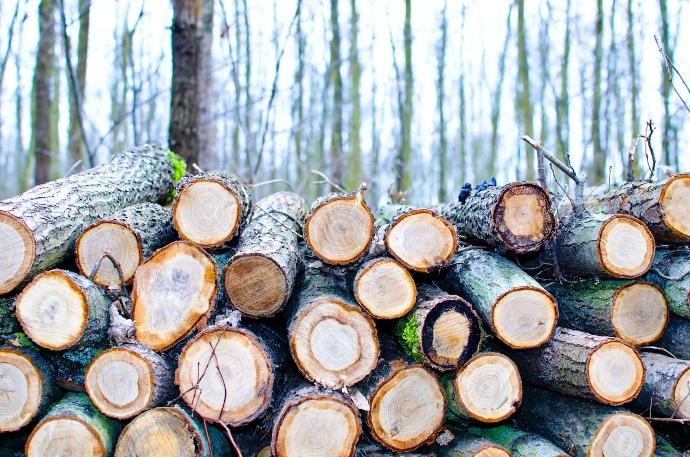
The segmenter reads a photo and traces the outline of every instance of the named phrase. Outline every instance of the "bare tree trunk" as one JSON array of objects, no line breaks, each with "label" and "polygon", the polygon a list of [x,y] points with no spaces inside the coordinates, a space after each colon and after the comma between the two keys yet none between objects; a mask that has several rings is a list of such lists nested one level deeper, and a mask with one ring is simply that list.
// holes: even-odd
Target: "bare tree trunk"
[{"label": "bare tree trunk", "polygon": [[360,84],[361,76],[361,67],[359,59],[358,43],[359,14],[357,10],[356,0],[351,0],[350,35],[350,52],[349,57],[350,69],[351,95],[352,110],[349,128],[349,148],[348,169],[346,183],[346,188],[353,189],[358,185],[362,178],[362,158],[360,138],[361,118]]},{"label": "bare tree trunk", "polygon": [[[90,25],[90,10],[91,2],[88,0],[79,0],[79,31],[77,49],[76,85],[78,96],[70,97],[69,122],[68,155],[68,163],[70,167],[74,166],[78,161],[83,161],[84,151],[84,139],[81,132],[79,116],[82,109],[85,91],[88,50],[89,29]],[[77,165],[73,171],[78,171],[83,168],[83,165]],[[78,99],[78,105],[75,99]]]},{"label": "bare tree trunk", "polygon": [[303,156],[304,152],[302,148],[303,144],[304,126],[304,79],[306,39],[303,30],[302,3],[298,2],[295,37],[297,46],[297,65],[294,82],[296,87],[297,93],[296,99],[293,104],[293,117],[295,118],[293,122],[294,127],[293,136],[296,164],[296,182],[301,186],[304,175],[305,159]]},{"label": "bare tree trunk", "polygon": [[[635,137],[639,135],[640,124],[638,111],[639,93],[638,85],[639,83],[639,74],[638,67],[635,44],[634,15],[633,14],[633,0],[628,0],[627,9],[627,32],[626,37],[628,57],[628,70],[630,74],[631,85],[630,89],[631,109],[631,136]],[[633,168],[628,172],[632,174],[632,178],[637,177],[638,168],[637,161],[633,160],[629,165]]]},{"label": "bare tree trunk", "polygon": [[216,129],[214,115],[214,105],[213,100],[215,100],[212,66],[213,33],[214,25],[214,7],[215,1],[202,1],[202,20],[200,60],[201,71],[199,93],[199,163],[201,168],[205,170],[216,169],[218,161],[216,146]]},{"label": "bare tree trunk", "polygon": [[603,148],[601,140],[601,91],[602,69],[603,27],[604,17],[603,4],[603,0],[597,0],[597,13],[595,27],[595,39],[596,41],[594,53],[593,81],[592,98],[591,126],[592,154],[592,160],[590,164],[589,181],[591,185],[598,185],[604,182],[606,175],[606,152]]},{"label": "bare tree trunk", "polygon": [[[528,54],[526,40],[525,11],[525,0],[517,0],[518,10],[518,82],[517,93],[519,109],[519,121],[525,133],[529,135],[534,133],[533,124],[533,113],[530,94],[530,84]],[[534,155],[532,151],[527,151],[528,146],[524,146],[526,157],[526,167],[525,178],[528,180],[534,180]]]},{"label": "bare tree trunk", "polygon": [[571,32],[570,24],[571,18],[570,12],[571,6],[571,0],[567,0],[566,13],[566,22],[564,40],[564,49],[561,60],[560,73],[560,93],[556,102],[557,128],[557,141],[558,145],[557,156],[562,159],[569,155],[570,144],[569,143],[569,135],[570,113],[568,86],[568,80]]},{"label": "bare tree trunk", "polygon": [[405,0],[405,6],[406,12],[404,26],[404,52],[405,56],[404,79],[404,93],[403,102],[401,108],[401,141],[399,155],[396,159],[394,168],[396,181],[395,185],[396,191],[401,192],[407,190],[411,187],[412,181],[411,174],[409,169],[412,145],[411,144],[412,93],[413,93],[412,53],[411,48],[412,39],[411,32],[411,0]]},{"label": "bare tree trunk", "polygon": [[[466,129],[466,104],[465,81],[465,77],[463,45],[460,45],[460,60],[461,64],[459,82],[459,169],[459,182],[464,183],[466,178],[467,152]],[[461,42],[464,43],[465,33],[465,28],[466,6],[463,0],[461,8],[461,24],[460,28],[461,36]]]},{"label": "bare tree trunk", "polygon": [[445,119],[445,56],[447,44],[447,3],[444,2],[441,21],[441,35],[437,51],[437,92],[438,130],[439,179],[438,198],[440,203],[445,202],[447,198],[446,188],[447,184],[447,143]]},{"label": "bare tree trunk", "polygon": [[[662,90],[661,90],[663,102],[664,112],[662,135],[662,155],[664,165],[673,166],[677,163],[675,158],[677,145],[674,142],[673,134],[674,128],[671,111],[671,105],[670,101],[671,91],[671,79],[673,75],[668,73],[666,67],[666,62],[662,62],[661,67]],[[659,2],[661,25],[661,40],[663,48],[669,59],[673,61],[673,48],[670,44],[670,36],[667,0],[660,0]]]},{"label": "bare tree trunk", "polygon": [[496,172],[496,164],[498,153],[498,127],[500,118],[501,102],[505,72],[505,64],[511,33],[511,22],[512,8],[513,4],[511,4],[506,21],[506,33],[501,53],[499,57],[498,68],[498,80],[492,96],[491,115],[491,129],[490,152],[490,158],[488,166],[488,176],[495,176]]},{"label": "bare tree trunk", "polygon": [[243,6],[244,39],[245,79],[244,83],[245,95],[245,109],[244,113],[246,158],[247,168],[247,177],[250,178],[253,171],[252,159],[255,151],[254,136],[252,120],[253,102],[251,91],[251,73],[252,69],[251,65],[252,61],[251,48],[251,33],[247,0],[242,0]]},{"label": "bare tree trunk", "polygon": [[329,70],[331,83],[333,84],[333,110],[331,120],[330,172],[332,180],[336,183],[341,183],[343,175],[342,150],[342,106],[343,102],[342,85],[342,81],[340,71],[340,33],[338,19],[338,0],[331,0],[330,23],[332,32],[332,36],[330,44],[330,59]]}]

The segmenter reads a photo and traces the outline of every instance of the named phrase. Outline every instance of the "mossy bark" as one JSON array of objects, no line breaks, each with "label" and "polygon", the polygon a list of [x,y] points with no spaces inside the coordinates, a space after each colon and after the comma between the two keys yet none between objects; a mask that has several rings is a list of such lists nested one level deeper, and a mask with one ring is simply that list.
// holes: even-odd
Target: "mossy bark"
[{"label": "mossy bark", "polygon": [[513,457],[567,457],[568,453],[540,435],[534,433],[530,433],[509,425],[502,425],[497,427],[487,428],[471,427],[469,431],[477,435],[482,436],[504,447],[511,452]]},{"label": "mossy bark", "polygon": [[669,308],[672,312],[686,319],[690,319],[690,252],[687,248],[676,250],[658,250],[656,254],[652,267],[645,277],[649,281],[656,284],[663,289]]}]

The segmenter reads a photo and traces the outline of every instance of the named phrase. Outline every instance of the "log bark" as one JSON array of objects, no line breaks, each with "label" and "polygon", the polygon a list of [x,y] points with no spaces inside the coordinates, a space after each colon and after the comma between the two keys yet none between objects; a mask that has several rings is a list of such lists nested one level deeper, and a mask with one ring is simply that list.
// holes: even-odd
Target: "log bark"
[{"label": "log bark", "polygon": [[655,257],[653,265],[649,272],[645,278],[661,287],[665,294],[667,299],[669,308],[673,313],[686,319],[690,319],[690,252],[686,249],[680,249],[675,251],[665,250],[659,250]]},{"label": "log bark", "polygon": [[259,201],[256,205],[250,221],[240,237],[237,249],[225,270],[223,279],[228,297],[232,304],[244,314],[250,317],[272,317],[283,309],[291,295],[303,266],[298,243],[301,236],[301,224],[306,210],[303,199],[293,192],[278,192]]},{"label": "log bark", "polygon": [[479,349],[482,339],[480,320],[471,305],[459,296],[447,294],[431,283],[420,283],[417,287],[417,302],[413,310],[399,321],[396,326],[399,340],[408,356],[419,362],[425,363],[434,369],[445,371],[458,368],[470,359]]},{"label": "log bark", "polygon": [[484,352],[475,356],[456,372],[444,376],[443,381],[449,408],[449,419],[463,422],[467,419],[472,419],[486,423],[494,423],[502,421],[513,415],[522,402],[522,381],[517,366],[507,357],[501,354],[493,352]]},{"label": "log bark", "polygon": [[558,318],[558,309],[555,299],[532,278],[512,262],[497,254],[480,249],[467,249],[459,252],[446,270],[441,273],[440,284],[445,290],[463,297],[469,301],[487,325],[491,327],[499,339],[512,348],[521,349],[534,348],[542,345],[551,337]]},{"label": "log bark", "polygon": [[111,455],[121,426],[116,422],[102,415],[91,403],[86,395],[82,393],[69,393],[52,407],[33,431],[26,442],[25,451],[27,457],[43,457],[47,455],[83,455],[106,456]]},{"label": "log bark", "polygon": [[508,425],[503,425],[493,428],[485,428],[473,427],[469,429],[470,432],[486,438],[504,447],[511,452],[513,457],[568,457],[568,453],[557,446],[545,438],[535,433],[530,433]]},{"label": "log bark", "polygon": [[[396,457],[400,455],[400,454],[386,449],[382,447],[375,444],[364,444],[360,443],[357,447],[355,457]],[[405,453],[404,455],[408,457],[437,457],[435,453],[424,452],[423,454],[417,453]]]},{"label": "log bark", "polygon": [[663,335],[668,319],[669,312],[666,299],[662,290],[654,284],[642,281],[616,280],[603,280],[598,282],[584,281],[559,285],[555,283],[546,287],[557,299],[559,308],[559,324],[564,327],[599,335],[617,337],[634,346],[646,346],[656,341]]},{"label": "log bark", "polygon": [[213,308],[217,297],[217,269],[213,258],[201,249],[188,242],[178,240],[159,250],[138,268],[133,281],[132,297],[133,309],[132,313],[135,324],[137,340],[150,349],[156,351],[166,350],[193,331],[198,322],[202,327]]},{"label": "log bark", "polygon": [[657,433],[656,438],[656,447],[654,455],[656,457],[688,457],[688,451],[682,452],[678,450],[667,440],[663,437]]},{"label": "log bark", "polygon": [[65,270],[56,269],[41,274],[34,278],[16,299],[16,316],[24,331],[37,345],[50,350],[59,351],[67,349],[80,350],[102,344],[107,339],[109,298],[99,286],[81,275]]},{"label": "log bark", "polygon": [[440,205],[434,209],[454,225],[460,235],[472,243],[494,247],[499,247],[511,252],[520,253],[535,252],[540,250],[550,238],[555,228],[555,222],[551,211],[550,200],[545,190],[536,184],[527,182],[515,182],[500,187],[492,186],[480,191],[474,191],[463,203],[457,202]]},{"label": "log bark", "polygon": [[131,205],[148,201],[156,202],[164,200],[173,185],[176,159],[171,152],[155,146],[145,145],[118,154],[109,162],[84,172],[38,186],[18,196],[0,202],[0,249],[5,255],[0,263],[0,295],[10,292],[25,280],[56,265],[74,252],[74,243],[84,228],[118,210]]},{"label": "log bark", "polygon": [[653,261],[655,249],[655,241],[650,231],[640,220],[628,215],[618,214],[601,214],[582,211],[570,215],[561,221],[554,240],[555,248],[554,250],[560,272],[565,276],[572,279],[582,278],[586,279],[611,277],[629,279],[641,276],[649,270]]},{"label": "log bark", "polygon": [[[106,287],[112,284],[120,286],[131,283],[137,267],[154,253],[158,249],[174,241],[176,233],[173,229],[170,210],[154,203],[147,202],[128,207],[100,220],[85,229],[76,241],[76,263],[81,274],[92,279],[95,283]],[[113,258],[108,258],[107,254]]]},{"label": "log bark", "polygon": [[379,344],[376,327],[373,321],[350,297],[343,279],[319,273],[309,269],[303,282],[292,298],[288,310],[288,326],[289,346],[292,357],[302,374],[308,379],[329,388],[339,388],[357,383],[373,370],[379,357]]},{"label": "log bark", "polygon": [[351,288],[356,301],[373,317],[377,319],[394,319],[406,315],[415,305],[417,294],[416,286],[408,270],[397,261],[389,257],[384,256],[370,259],[363,263],[358,269],[352,280]]},{"label": "log bark", "polygon": [[0,344],[7,343],[14,339],[16,334],[21,331],[21,327],[15,316],[15,296],[8,296],[4,297],[0,297]]},{"label": "log bark", "polygon": [[667,350],[679,359],[690,360],[690,346],[687,341],[690,341],[690,321],[672,315],[662,338],[655,344]]},{"label": "log bark", "polygon": [[172,216],[173,224],[181,239],[189,241],[204,248],[219,248],[224,246],[236,236],[244,227],[252,211],[252,195],[250,189],[235,175],[221,171],[213,171],[194,175],[187,175],[178,183],[176,195],[172,205]]},{"label": "log bark", "polygon": [[518,425],[526,430],[543,436],[575,457],[603,456],[638,457],[650,457],[654,454],[655,436],[652,427],[641,417],[621,408],[615,408],[591,402],[579,400],[536,388],[525,387],[525,400],[519,412],[515,417]]},{"label": "log bark", "polygon": [[169,359],[140,345],[129,344],[109,349],[97,355],[91,362],[85,372],[84,387],[91,401],[104,415],[118,420],[129,419],[172,398],[175,392],[173,381],[173,369]]},{"label": "log bark", "polygon": [[690,361],[682,360],[651,352],[642,352],[641,356],[646,369],[644,386],[639,396],[635,401],[635,406],[642,410],[647,410],[651,407],[656,416],[686,419],[690,418]]},{"label": "log bark", "polygon": [[437,455],[440,457],[512,457],[511,453],[504,447],[484,437],[467,434],[455,438],[448,446],[437,446]]},{"label": "log bark", "polygon": [[645,372],[644,364],[636,350],[619,339],[597,336],[575,330],[558,327],[550,341],[540,348],[524,351],[510,351],[506,352],[515,362],[528,383],[550,389],[566,395],[594,400],[609,405],[619,405],[629,402],[638,396],[644,382]]},{"label": "log bark", "polygon": [[304,234],[307,245],[314,255],[326,263],[332,265],[349,265],[361,259],[369,250],[375,231],[374,218],[364,199],[362,190],[351,194],[339,194],[335,193],[319,198],[313,203],[305,221]]}]

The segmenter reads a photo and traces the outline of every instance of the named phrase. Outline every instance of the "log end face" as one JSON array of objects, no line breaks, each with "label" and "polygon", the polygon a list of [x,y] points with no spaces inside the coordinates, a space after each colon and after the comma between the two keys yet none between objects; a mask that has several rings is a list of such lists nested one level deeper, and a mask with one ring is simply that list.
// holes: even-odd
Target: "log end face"
[{"label": "log end face", "polygon": [[27,457],[66,456],[76,456],[81,455],[86,456],[105,457],[105,446],[95,429],[78,417],[68,416],[55,416],[44,420],[33,430],[26,443],[25,450]]},{"label": "log end face", "polygon": [[555,221],[551,212],[549,198],[545,191],[540,186],[530,183],[518,183],[507,186],[501,194],[492,214],[493,224],[506,248],[519,253],[533,252],[539,250],[551,236],[555,226]]},{"label": "log end face", "polygon": [[652,284],[639,282],[625,286],[617,291],[613,298],[611,321],[618,337],[624,341],[635,346],[646,346],[656,341],[662,336],[668,322],[669,312],[665,295],[658,287]]},{"label": "log end face", "polygon": [[481,343],[481,331],[479,319],[469,305],[458,297],[440,303],[427,314],[422,331],[422,337],[421,344],[423,353],[433,367],[440,370],[448,370],[460,367],[476,353]]},{"label": "log end face", "polygon": [[30,272],[34,262],[36,254],[36,243],[32,232],[21,220],[9,213],[0,211],[0,251],[3,255],[0,258],[0,296],[10,292],[22,282]]},{"label": "log end face", "polygon": [[496,445],[491,445],[482,449],[475,453],[474,453],[472,457],[511,457],[511,453],[504,448],[500,446]]},{"label": "log end face", "polygon": [[628,215],[618,214],[610,217],[601,227],[597,244],[599,257],[604,270],[613,277],[620,278],[636,278],[646,273],[651,267],[654,257],[656,246],[652,233],[640,220]]},{"label": "log end face", "polygon": [[603,455],[613,457],[653,457],[656,440],[652,427],[641,417],[631,413],[614,413],[604,419],[596,431],[589,444],[588,455]]},{"label": "log end face", "polygon": [[610,405],[621,405],[634,399],[639,393],[644,383],[645,371],[643,363],[635,349],[620,341],[612,340],[602,344],[593,351],[588,357],[586,370],[588,383],[593,394],[600,402]]},{"label": "log end face", "polygon": [[417,364],[398,371],[380,386],[375,392],[371,400],[367,420],[375,439],[389,449],[399,452],[410,452],[434,439],[443,424],[446,411],[446,402],[442,386],[436,377],[426,369]]},{"label": "log end face", "polygon": [[267,317],[275,315],[285,304],[288,296],[287,283],[284,271],[271,259],[260,255],[247,255],[232,260],[226,269],[224,276],[225,289],[232,304],[243,314],[253,317]]},{"label": "log end face", "polygon": [[675,417],[682,418],[690,418],[690,368],[686,368],[681,374],[675,384],[673,390],[673,398],[675,405],[675,411],[676,409]]},{"label": "log end face", "polygon": [[509,346],[515,349],[527,349],[539,347],[548,341],[553,333],[558,317],[558,311],[555,299],[547,292],[540,288],[527,286],[513,289],[501,296],[497,301],[493,310],[493,325],[499,339]]},{"label": "log end face", "polygon": [[18,430],[26,425],[36,416],[43,397],[43,377],[28,355],[9,349],[0,349],[0,433],[10,432]]},{"label": "log end face", "polygon": [[143,260],[142,249],[138,238],[130,228],[120,223],[112,222],[100,222],[86,229],[77,241],[76,246],[76,261],[82,275],[89,277],[96,283],[106,287],[112,284],[120,285],[120,276],[116,266],[105,254],[111,255],[119,267],[125,284],[131,282],[137,268]]},{"label": "log end face", "polygon": [[685,173],[677,175],[669,179],[664,187],[660,196],[660,203],[662,210],[664,223],[673,232],[686,241],[690,240],[690,174]]},{"label": "log end face", "polygon": [[407,269],[391,258],[380,258],[364,266],[357,275],[354,282],[354,295],[358,303],[377,319],[392,319],[404,316],[411,310],[415,303],[417,291],[415,283]]}]

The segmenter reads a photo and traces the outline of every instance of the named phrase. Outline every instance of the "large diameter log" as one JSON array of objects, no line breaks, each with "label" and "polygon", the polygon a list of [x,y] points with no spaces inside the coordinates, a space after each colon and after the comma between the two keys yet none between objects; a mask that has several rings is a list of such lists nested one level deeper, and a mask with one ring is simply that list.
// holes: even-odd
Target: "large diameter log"
[{"label": "large diameter log", "polygon": [[478,351],[482,338],[479,318],[470,304],[459,296],[447,294],[433,284],[422,283],[417,286],[418,293],[416,307],[396,324],[399,341],[408,355],[417,361],[426,363],[433,368],[444,371],[460,367]]},{"label": "large diameter log", "polygon": [[436,454],[440,457],[512,457],[511,452],[507,449],[499,444],[492,441],[484,437],[470,434],[464,434],[457,437],[450,443],[446,446],[435,446]]},{"label": "large diameter log", "polygon": [[252,210],[252,198],[250,189],[235,175],[221,171],[214,171],[193,175],[187,175],[177,184],[177,192],[172,207],[172,216],[173,224],[181,239],[190,241],[204,248],[212,248],[221,247],[234,238],[245,224]]},{"label": "large diameter log", "polygon": [[517,366],[507,357],[501,354],[493,352],[485,352],[475,356],[456,372],[445,376],[443,381],[448,401],[450,418],[471,419],[486,423],[493,423],[502,421],[513,415],[522,402],[522,381]]},{"label": "large diameter log", "polygon": [[525,387],[525,400],[519,412],[515,417],[518,424],[521,428],[543,436],[575,457],[653,457],[655,448],[655,434],[649,423],[639,416],[621,408],[616,408],[560,395],[547,390]]},{"label": "large diameter log", "polygon": [[407,314],[415,304],[417,293],[416,286],[408,270],[395,260],[389,257],[377,257],[369,260],[359,267],[352,283],[353,294],[357,302],[376,319],[393,319],[401,317]]},{"label": "large diameter log", "polygon": [[560,222],[555,238],[555,253],[560,271],[564,275],[571,278],[579,278],[606,277],[630,279],[642,276],[650,269],[654,256],[656,244],[650,231],[640,220],[628,215],[620,214],[599,214],[582,211],[570,215]]},{"label": "large diameter log", "polygon": [[20,195],[0,202],[0,250],[3,254],[0,264],[0,295],[8,293],[26,279],[56,265],[74,252],[74,243],[85,227],[120,209],[137,203],[149,201],[162,201],[173,186],[173,177],[178,160],[173,153],[156,146],[146,145],[125,151],[114,156],[109,162],[84,172],[38,186]]},{"label": "large diameter log", "polygon": [[367,253],[371,244],[375,231],[374,217],[366,203],[362,191],[351,194],[333,194],[317,199],[313,204],[306,218],[304,230],[304,234],[307,245],[317,257],[327,264],[336,265],[347,265],[355,262]]},{"label": "large diameter log", "polygon": [[661,339],[655,344],[669,351],[675,357],[686,360],[690,360],[690,344],[687,343],[690,341],[690,321],[676,316],[671,316],[667,327]]},{"label": "large diameter log", "polygon": [[197,323],[209,314],[213,307],[217,291],[216,274],[216,266],[212,258],[204,251],[188,242],[180,241],[172,243],[158,251],[137,269],[134,279],[132,293],[133,313],[137,340],[150,349],[156,351],[167,350],[192,331]]},{"label": "large diameter log", "polygon": [[139,345],[126,345],[106,350],[95,357],[85,371],[85,389],[92,403],[106,416],[121,420],[131,418],[169,399],[174,395],[173,370],[170,363],[165,357]]},{"label": "large diameter log", "polygon": [[355,384],[372,371],[377,363],[379,355],[379,344],[375,325],[370,316],[351,300],[343,281],[338,278],[316,272],[308,272],[299,290],[293,297],[289,306],[288,328],[289,346],[292,357],[302,374],[309,380],[330,388],[338,388]]},{"label": "large diameter log", "polygon": [[100,287],[85,277],[69,271],[56,269],[37,275],[16,299],[16,315],[24,331],[37,346],[56,351],[63,350],[77,346],[84,348],[102,343],[107,338],[109,299]]},{"label": "large diameter log", "polygon": [[319,456],[342,457],[353,457],[361,432],[361,424],[358,411],[351,401],[338,392],[309,387],[296,390],[285,397],[274,424],[271,444],[273,457],[315,457]]},{"label": "large diameter log", "polygon": [[508,354],[520,368],[522,374],[528,383],[547,388],[571,396],[595,400],[608,405],[620,405],[631,401],[639,394],[644,382],[645,370],[643,362],[634,348],[618,339],[592,335],[584,332],[558,327],[550,341],[540,348],[524,351],[509,351]]},{"label": "large diameter log", "polygon": [[551,210],[549,197],[543,188],[536,184],[527,182],[516,182],[498,187],[492,186],[480,191],[473,192],[463,203],[455,202],[439,206],[435,208],[439,213],[455,226],[459,234],[473,243],[502,248],[515,253],[526,253],[540,250],[552,235],[555,223]]},{"label": "large diameter log", "polygon": [[521,349],[533,348],[542,345],[551,337],[558,318],[558,311],[556,300],[538,283],[512,262],[497,254],[480,249],[467,249],[459,252],[449,267],[442,274],[440,283],[443,288],[467,299],[482,318],[493,330],[499,339],[512,348]]},{"label": "large diameter log", "polygon": [[501,425],[501,426],[490,428],[485,428],[473,427],[468,430],[472,433],[484,437],[504,447],[511,452],[513,457],[568,457],[568,453],[557,446],[545,438],[535,433],[530,433],[508,425]]},{"label": "large diameter log", "polygon": [[597,282],[589,280],[575,283],[568,283],[561,285],[555,283],[546,287],[557,299],[559,307],[559,324],[564,327],[579,330],[598,335],[613,336],[635,346],[648,345],[660,339],[667,325],[669,312],[666,299],[662,290],[654,284],[640,281],[612,280],[604,280]]},{"label": "large diameter log", "polygon": [[170,210],[154,203],[141,203],[124,209],[100,220],[85,229],[76,241],[76,263],[81,273],[98,284],[106,287],[112,284],[121,285],[119,282],[130,283],[138,266],[158,249],[173,241],[176,235],[172,227]]},{"label": "large diameter log", "polygon": [[685,419],[690,418],[690,361],[677,359],[660,354],[649,352],[644,352],[640,354],[646,368],[645,381],[641,393],[634,403],[638,407],[647,411],[650,407],[658,416]]},{"label": "large diameter log", "polygon": [[646,276],[646,279],[660,286],[664,292],[668,301],[669,309],[674,313],[686,319],[690,319],[690,252],[687,248],[673,251],[665,250],[661,250],[657,251],[652,268]]},{"label": "large diameter log", "polygon": [[301,222],[305,212],[304,200],[298,195],[291,192],[278,192],[261,200],[256,204],[250,221],[240,237],[237,249],[225,270],[223,279],[228,297],[232,304],[245,315],[252,317],[268,317],[274,315],[283,309],[292,293],[302,264],[298,243],[301,230]]},{"label": "large diameter log", "polygon": [[52,407],[32,432],[25,445],[25,452],[27,457],[87,456],[104,457],[111,455],[113,450],[120,426],[114,421],[102,415],[91,403],[86,395],[82,393],[70,393]]}]

